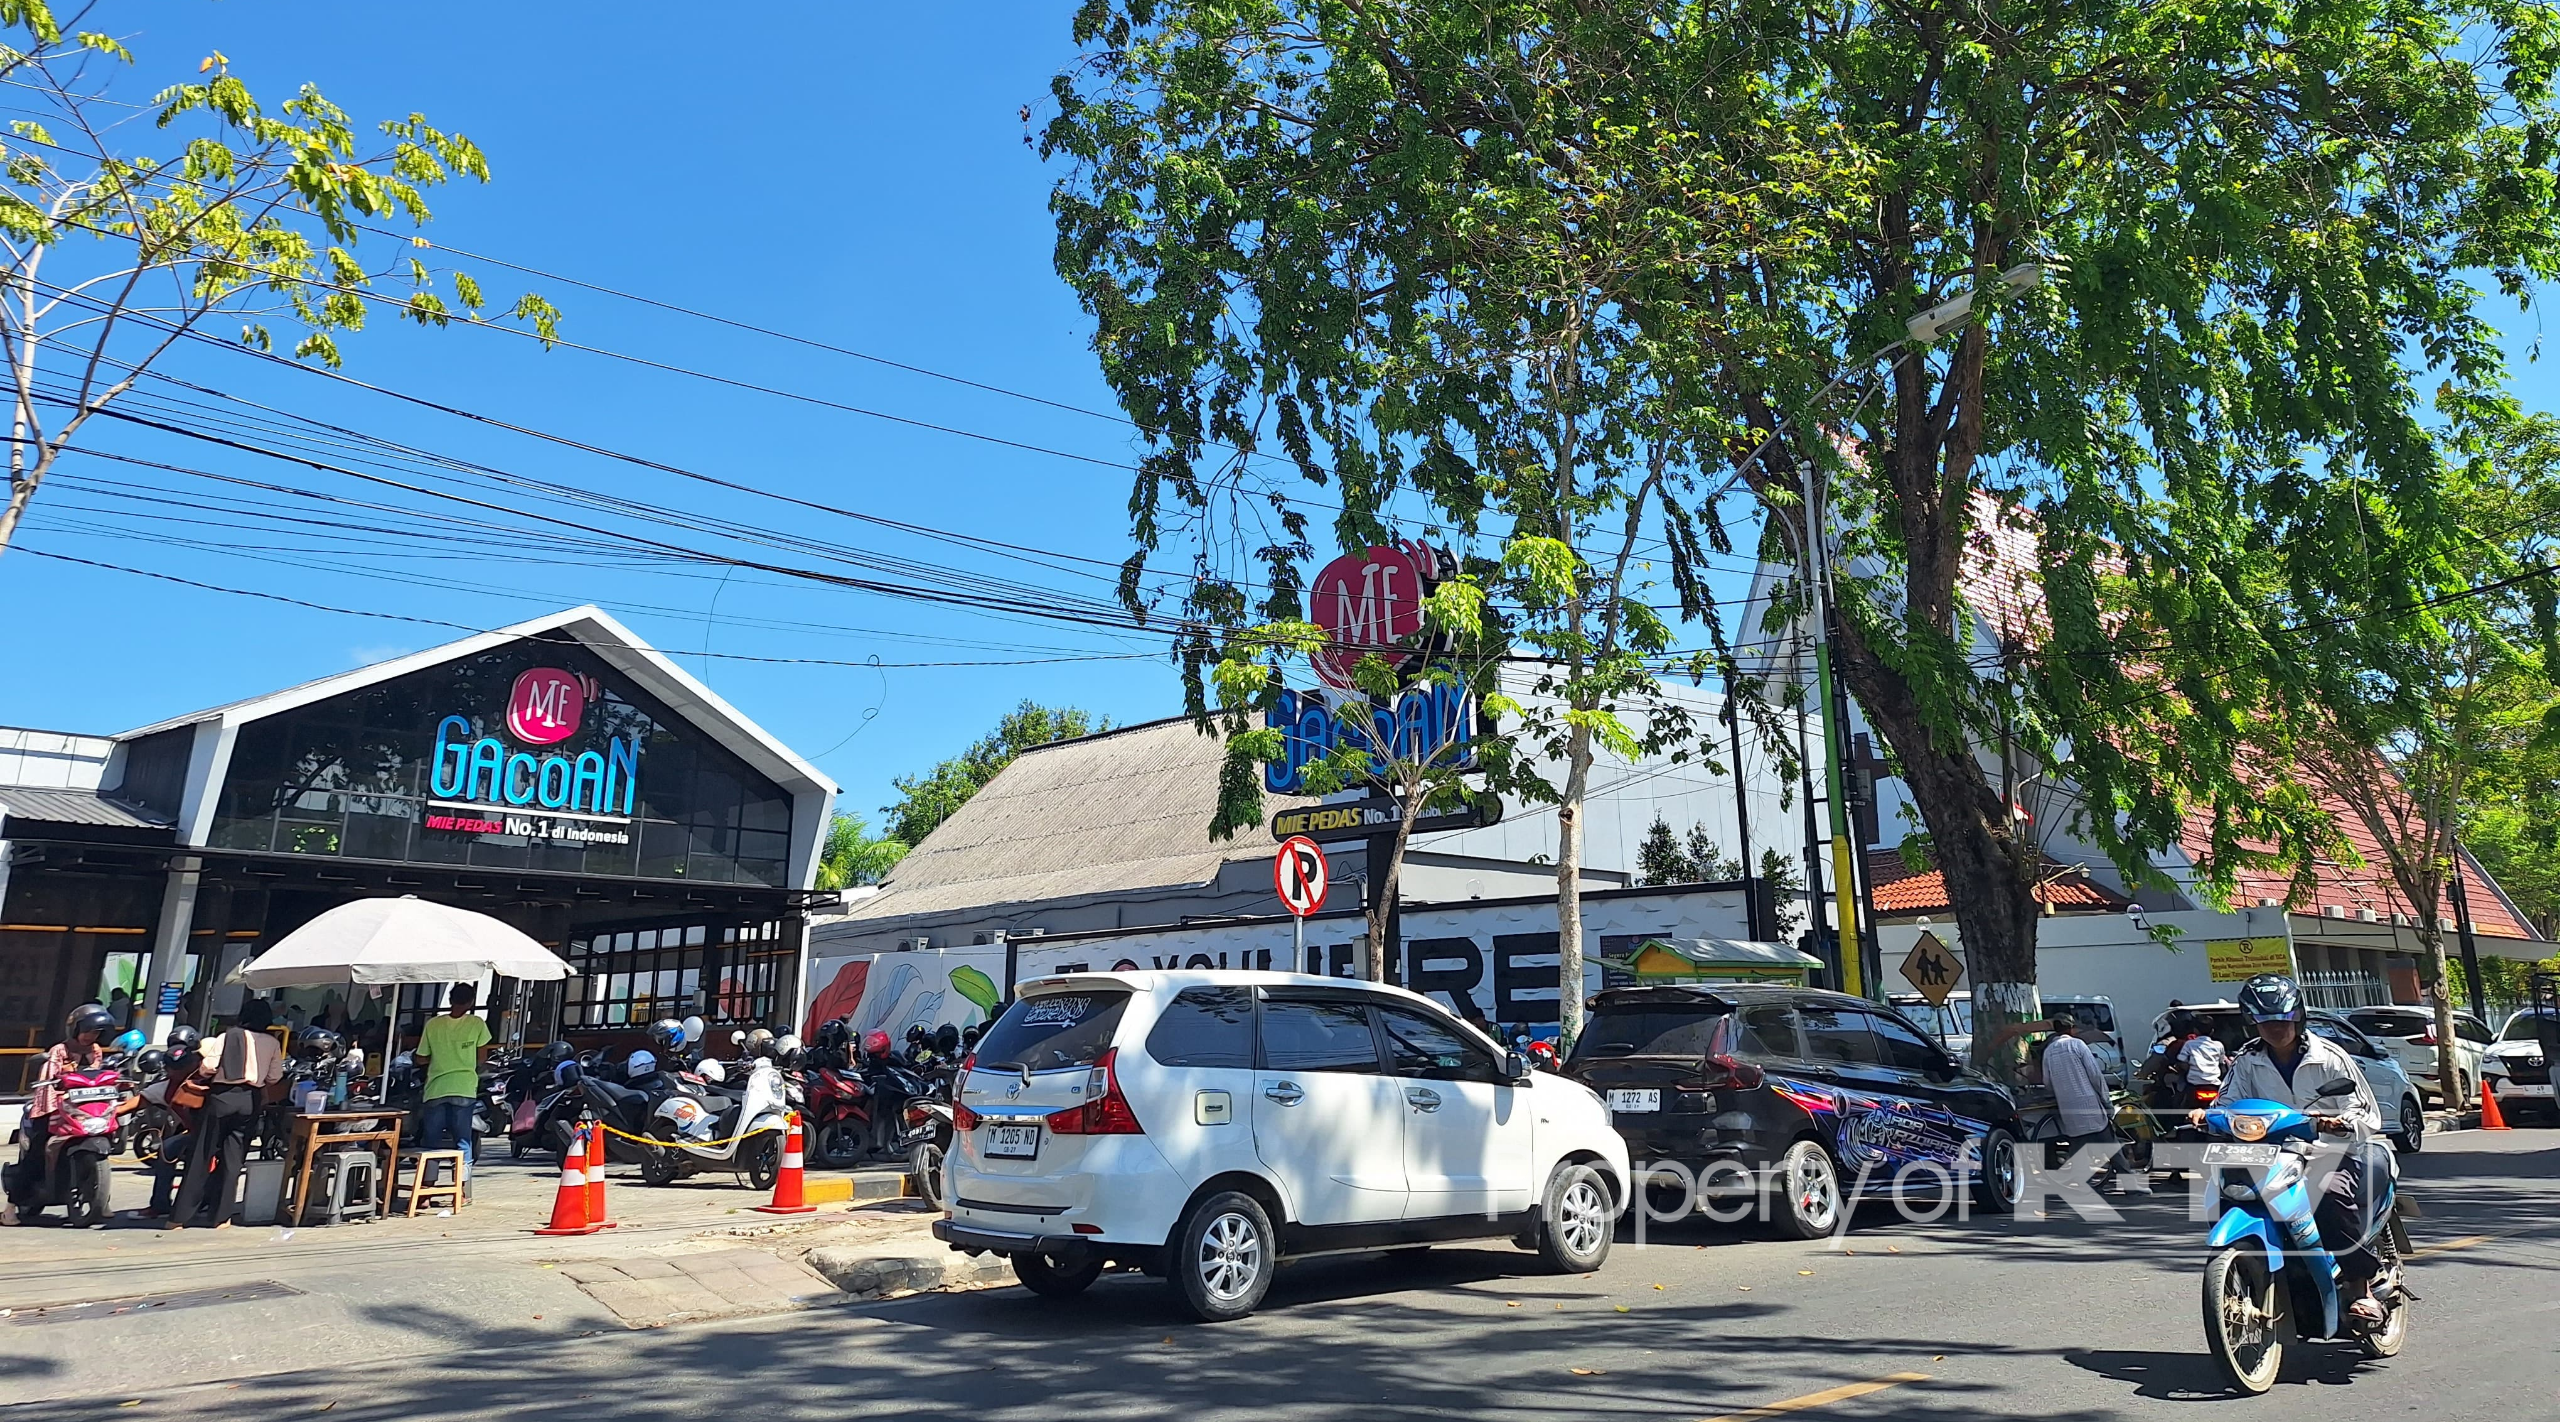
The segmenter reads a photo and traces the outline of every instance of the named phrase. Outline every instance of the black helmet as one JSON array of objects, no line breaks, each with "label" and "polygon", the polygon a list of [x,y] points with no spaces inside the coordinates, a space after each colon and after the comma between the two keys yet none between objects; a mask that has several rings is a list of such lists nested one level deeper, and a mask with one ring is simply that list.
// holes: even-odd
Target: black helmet
[{"label": "black helmet", "polygon": [[137,1054],[134,1060],[135,1071],[145,1075],[151,1075],[163,1072],[167,1069],[169,1054],[163,1048],[149,1047]]},{"label": "black helmet", "polygon": [[297,1034],[294,1040],[294,1056],[313,1061],[321,1061],[341,1053],[343,1045],[341,1035],[327,1028],[310,1027]]},{"label": "black helmet", "polygon": [[2305,1017],[2304,1001],[2297,985],[2289,976],[2269,973],[2252,977],[2241,988],[2237,999],[2242,1012],[2254,1023],[2277,1021],[2302,1022]]},{"label": "black helmet", "polygon": [[923,1044],[927,1039],[927,1032],[923,1024],[911,1024],[904,1034],[904,1040],[911,1047]]},{"label": "black helmet", "polygon": [[564,1039],[555,1039],[543,1047],[535,1059],[543,1065],[555,1067],[571,1058],[574,1053],[573,1047]]},{"label": "black helmet", "polygon": [[681,1023],[672,1018],[659,1020],[651,1025],[648,1034],[649,1041],[659,1051],[673,1053],[680,1051],[686,1042]]},{"label": "black helmet", "polygon": [[938,1028],[933,1037],[934,1048],[939,1055],[949,1056],[955,1054],[959,1049],[961,1037],[959,1029],[955,1024],[945,1023]]},{"label": "black helmet", "polygon": [[851,1041],[851,1030],[847,1019],[839,1017],[821,1024],[816,1033],[814,1045],[824,1049],[840,1049]]},{"label": "black helmet", "polygon": [[167,1035],[166,1044],[167,1051],[173,1056],[197,1049],[201,1041],[201,1033],[194,1026],[178,1025],[171,1028]]},{"label": "black helmet", "polygon": [[2201,1025],[2196,1015],[2191,1011],[2179,1010],[2169,1014],[2167,1026],[2170,1033],[2182,1037],[2195,1035],[2201,1031]]},{"label": "black helmet", "polygon": [[73,1039],[87,1033],[104,1037],[117,1031],[116,1019],[104,1007],[96,1004],[83,1004],[72,1012],[67,1021],[67,1035]]}]

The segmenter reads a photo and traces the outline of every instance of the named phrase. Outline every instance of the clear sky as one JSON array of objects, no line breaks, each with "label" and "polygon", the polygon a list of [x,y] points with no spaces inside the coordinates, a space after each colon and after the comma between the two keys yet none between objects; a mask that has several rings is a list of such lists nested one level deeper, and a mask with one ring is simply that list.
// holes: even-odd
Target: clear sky
[{"label": "clear sky", "polygon": [[[277,0],[110,2],[100,12],[140,57],[132,98],[189,73],[214,49],[271,105],[310,79],[364,123],[417,109],[485,146],[496,181],[438,193],[435,241],[1101,411],[1113,408],[1085,345],[1086,323],[1050,266],[1049,181],[1020,116],[1071,52],[1064,4],[760,6],[737,14],[658,5],[330,5]],[[346,572],[248,559],[274,541],[172,504],[140,505],[67,484],[46,489],[23,546],[335,605],[487,628],[581,601],[603,604],[845,785],[845,806],[870,813],[890,797],[889,779],[957,750],[1025,695],[1141,720],[1179,707],[1161,642],[952,610],[719,568],[643,569],[496,558],[428,535],[385,538]],[[1127,427],[689,320],[455,258],[501,298],[532,286],[562,306],[573,339],[638,356],[1089,456],[1083,463],[736,390],[481,331],[426,332],[384,321],[344,341],[348,375],[508,421],[818,503],[1113,563],[1126,553]],[[0,723],[111,732],[450,639],[455,629],[314,611],[15,554],[0,557]],[[1049,567],[755,499],[436,414],[215,349],[191,349],[167,368],[227,393],[520,474],[754,523],[832,545],[1107,597],[1109,568],[1066,561]],[[242,477],[417,505],[434,502],[126,427],[101,431],[97,447]],[[193,477],[89,459],[64,473],[193,500],[213,486]],[[754,663],[749,656],[917,663],[1096,657],[1021,666],[858,668]],[[82,531],[102,524],[215,546],[193,548]],[[884,577],[796,550],[776,560]]]}]

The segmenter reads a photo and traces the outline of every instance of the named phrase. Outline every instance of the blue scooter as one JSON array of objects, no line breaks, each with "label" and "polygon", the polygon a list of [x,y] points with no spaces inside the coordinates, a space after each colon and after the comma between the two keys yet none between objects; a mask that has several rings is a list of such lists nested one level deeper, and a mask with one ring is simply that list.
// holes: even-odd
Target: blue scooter
[{"label": "blue scooter", "polygon": [[[2340,1306],[2339,1262],[2322,1244],[2314,1215],[2318,1200],[2308,1169],[2318,1130],[2304,1111],[2269,1100],[2222,1101],[2206,1112],[2207,1143],[2202,1164],[2228,1207],[2211,1233],[2201,1300],[2208,1347],[2237,1390],[2251,1395],[2267,1392],[2281,1373],[2286,1339],[2352,1341],[2370,1358],[2398,1354],[2405,1340],[2412,1293],[2406,1288],[2403,1265],[2410,1251],[2401,1216],[2408,1212],[2386,1162],[2351,1154],[2348,1168],[2366,1168],[2367,1216],[2377,1222],[2372,1248],[2380,1263],[2372,1293],[2385,1312],[2379,1325],[2358,1322]],[[2319,1099],[2353,1097],[2354,1083],[2342,1079],[2323,1084]]]}]

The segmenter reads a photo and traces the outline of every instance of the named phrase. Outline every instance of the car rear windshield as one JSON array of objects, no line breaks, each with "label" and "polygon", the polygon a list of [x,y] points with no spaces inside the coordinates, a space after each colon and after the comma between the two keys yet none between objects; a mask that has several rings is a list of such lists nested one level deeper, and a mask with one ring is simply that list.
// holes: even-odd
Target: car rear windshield
[{"label": "car rear windshield", "polygon": [[2383,1010],[2366,1010],[2346,1013],[2347,1020],[2362,1031],[2371,1034],[2390,1036],[2421,1034],[2431,1023],[2431,1015],[2416,1011],[2399,1012]]},{"label": "car rear windshield", "polygon": [[2507,1023],[2500,1036],[2500,1041],[2524,1041],[2537,1040],[2541,1030],[2540,1019],[2530,1014],[2520,1014]]},{"label": "car rear windshield", "polygon": [[976,1050],[977,1065],[988,1069],[1047,1071],[1092,1066],[1111,1046],[1130,994],[1125,991],[1075,991],[1018,999],[988,1030]]},{"label": "car rear windshield", "polygon": [[1717,1005],[1633,1004],[1599,1007],[1574,1045],[1573,1060],[1579,1061],[1597,1057],[1656,1056],[1702,1057],[1710,1046],[1716,1025],[1724,1019],[1727,1009]]}]

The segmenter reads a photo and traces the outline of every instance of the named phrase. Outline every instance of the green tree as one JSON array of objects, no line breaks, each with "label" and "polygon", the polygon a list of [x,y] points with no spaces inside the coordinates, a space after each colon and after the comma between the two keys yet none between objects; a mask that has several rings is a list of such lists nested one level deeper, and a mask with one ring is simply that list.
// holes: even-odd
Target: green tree
[{"label": "green tree", "polygon": [[[1499,551],[1482,562],[1515,644],[1543,659],[1505,737],[1561,773],[1537,792],[1558,802],[1559,933],[1579,943],[1583,802],[1598,749],[1632,755],[1684,746],[1693,733],[1684,712],[1655,695],[1672,632],[1640,591],[1643,537],[1655,531],[1684,607],[1704,608],[1692,438],[1679,383],[1695,352],[1651,343],[1634,324],[1670,228],[1697,260],[1735,262],[1768,236],[1664,147],[1679,140],[1629,95],[1684,90],[1710,78],[1608,12],[1547,3],[1345,4],[1327,0],[1089,0],[1074,22],[1086,59],[1059,81],[1042,151],[1070,165],[1053,196],[1059,269],[1094,316],[1101,369],[1152,446],[1133,494],[1134,572],[1172,531],[1196,535],[1184,654],[1195,714],[1207,713],[1201,679],[1236,628],[1303,621],[1301,561],[1314,556],[1304,517],[1252,462],[1266,452],[1340,495],[1332,542],[1348,549],[1399,541],[1399,498]],[[1580,1026],[1582,961],[1562,955],[1562,1029],[1568,1046]]]},{"label": "green tree", "polygon": [[886,838],[908,846],[917,845],[1022,752],[1036,746],[1111,729],[1110,719],[1075,708],[1050,708],[1027,699],[1002,718],[992,733],[975,742],[958,756],[943,760],[922,776],[894,778],[900,799],[882,810],[887,820]]},{"label": "green tree", "polygon": [[872,837],[863,815],[842,812],[833,816],[821,854],[816,887],[825,891],[881,883],[911,848],[907,843],[889,836]]},{"label": "green tree", "polygon": [[1639,883],[1650,886],[1692,883],[1728,882],[1741,879],[1745,873],[1740,862],[1727,856],[1703,823],[1693,823],[1684,840],[1658,812],[1638,850]]},{"label": "green tree", "polygon": [[[399,216],[420,227],[430,219],[424,191],[457,178],[488,181],[487,159],[468,137],[431,126],[420,113],[381,122],[374,140],[309,83],[270,112],[214,53],[191,76],[147,91],[133,88],[125,74],[137,61],[111,29],[79,29],[113,6],[82,5],[67,32],[45,0],[0,0],[0,25],[23,37],[21,49],[0,48],[14,116],[0,151],[0,349],[5,349],[13,407],[9,500],[0,513],[0,553],[5,553],[40,486],[73,442],[179,342],[209,333],[216,318],[238,319],[237,339],[261,351],[272,348],[271,324],[299,329],[292,356],[336,366],[338,333],[360,330],[376,303],[398,317],[433,326],[482,320],[487,301],[474,279],[458,270],[441,279],[422,259],[423,237],[391,259],[368,263],[356,254],[366,222]],[[540,297],[526,294],[502,312],[550,339],[559,313]]]}]

